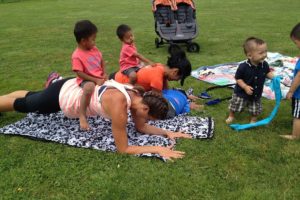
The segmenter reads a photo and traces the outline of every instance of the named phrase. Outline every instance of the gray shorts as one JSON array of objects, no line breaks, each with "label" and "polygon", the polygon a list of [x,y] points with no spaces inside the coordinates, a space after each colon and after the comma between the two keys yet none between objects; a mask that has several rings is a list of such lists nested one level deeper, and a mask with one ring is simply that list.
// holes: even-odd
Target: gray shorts
[{"label": "gray shorts", "polygon": [[123,74],[129,76],[130,73],[133,72],[137,72],[141,69],[139,67],[135,66],[136,67],[132,67],[125,70],[121,72]]},{"label": "gray shorts", "polygon": [[235,112],[239,112],[243,111],[244,108],[247,107],[249,112],[252,116],[256,116],[262,113],[262,108],[261,99],[260,99],[256,101],[252,101],[245,99],[241,97],[238,97],[234,92],[230,101],[229,107],[228,107],[230,111]]},{"label": "gray shorts", "polygon": [[91,82],[93,81],[91,81],[83,80],[79,85],[82,89],[86,83]]}]

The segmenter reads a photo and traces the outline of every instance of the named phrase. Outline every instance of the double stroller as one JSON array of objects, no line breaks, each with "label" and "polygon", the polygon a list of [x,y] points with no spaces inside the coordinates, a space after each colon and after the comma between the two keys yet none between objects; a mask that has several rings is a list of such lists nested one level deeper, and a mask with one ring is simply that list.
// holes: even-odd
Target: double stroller
[{"label": "double stroller", "polygon": [[155,38],[155,44],[157,49],[159,46],[164,44],[165,42],[171,45],[175,43],[187,43],[187,52],[199,52],[200,46],[191,40],[197,37],[199,31],[197,26],[196,19],[196,11],[194,3],[192,0],[152,0],[152,10],[154,14],[155,24],[155,31],[159,38]]}]

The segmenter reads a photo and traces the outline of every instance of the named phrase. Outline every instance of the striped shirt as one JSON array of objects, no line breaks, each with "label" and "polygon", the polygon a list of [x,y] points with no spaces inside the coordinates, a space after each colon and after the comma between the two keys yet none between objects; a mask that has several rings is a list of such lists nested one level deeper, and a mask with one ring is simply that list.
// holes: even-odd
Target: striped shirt
[{"label": "striped shirt", "polygon": [[[60,91],[59,98],[59,104],[61,109],[66,116],[70,118],[79,118],[80,103],[83,91],[81,87],[77,86],[76,79],[70,79],[63,85]],[[96,86],[92,94],[91,99],[89,105],[86,110],[86,116],[102,116],[106,118],[109,118],[107,114],[104,111],[101,105],[101,97],[107,88],[115,88],[119,90],[119,91],[123,93],[127,100],[127,109],[129,110],[131,104],[131,100],[129,95],[125,89],[132,89],[132,86],[120,84],[112,80],[107,81],[101,86]],[[102,88],[102,93],[98,94],[102,86],[105,89]]]}]

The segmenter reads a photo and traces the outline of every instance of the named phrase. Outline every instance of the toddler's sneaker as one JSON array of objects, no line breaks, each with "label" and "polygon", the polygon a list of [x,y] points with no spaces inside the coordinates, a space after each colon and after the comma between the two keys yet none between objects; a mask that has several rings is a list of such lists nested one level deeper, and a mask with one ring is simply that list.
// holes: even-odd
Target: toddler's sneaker
[{"label": "toddler's sneaker", "polygon": [[45,88],[47,88],[50,84],[54,82],[54,80],[59,79],[60,79],[61,76],[56,72],[51,72],[48,76],[45,84]]}]

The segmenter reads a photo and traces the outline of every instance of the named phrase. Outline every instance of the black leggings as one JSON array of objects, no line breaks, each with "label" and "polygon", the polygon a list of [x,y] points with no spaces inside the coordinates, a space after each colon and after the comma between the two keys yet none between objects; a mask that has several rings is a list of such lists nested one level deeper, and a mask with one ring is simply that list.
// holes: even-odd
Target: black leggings
[{"label": "black leggings", "polygon": [[57,112],[61,110],[59,104],[59,94],[62,87],[65,82],[71,78],[66,78],[68,79],[63,79],[51,84],[45,89],[41,91],[33,92],[28,92],[26,96],[22,98],[17,98],[15,101],[13,106],[16,111],[26,113],[33,112],[37,112],[41,114],[46,114],[53,113]]}]

